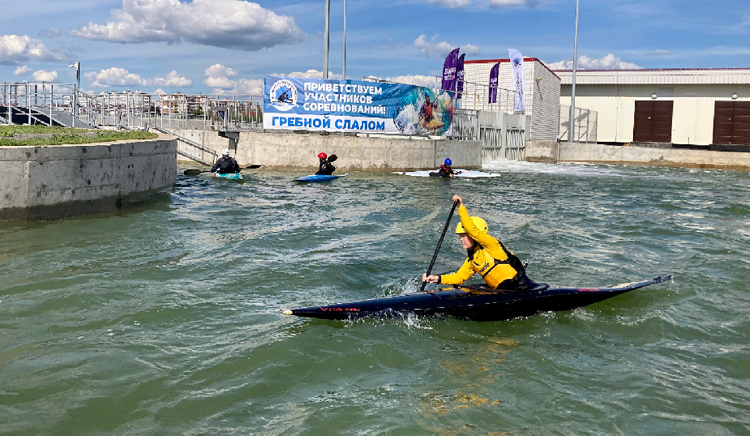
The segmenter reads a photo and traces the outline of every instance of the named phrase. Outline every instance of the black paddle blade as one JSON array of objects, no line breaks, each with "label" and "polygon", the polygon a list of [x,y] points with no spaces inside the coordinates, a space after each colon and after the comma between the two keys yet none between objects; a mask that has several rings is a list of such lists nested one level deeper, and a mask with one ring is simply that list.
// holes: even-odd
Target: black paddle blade
[{"label": "black paddle blade", "polygon": [[337,155],[333,154],[329,156],[327,160],[329,161],[327,162],[333,162],[337,160]]},{"label": "black paddle blade", "polygon": [[242,169],[256,169],[261,167],[262,166],[258,164],[256,165],[249,165],[245,167],[241,168]]},{"label": "black paddle blade", "polygon": [[188,169],[184,171],[184,175],[192,176],[196,176],[200,174],[202,171],[198,169]]}]

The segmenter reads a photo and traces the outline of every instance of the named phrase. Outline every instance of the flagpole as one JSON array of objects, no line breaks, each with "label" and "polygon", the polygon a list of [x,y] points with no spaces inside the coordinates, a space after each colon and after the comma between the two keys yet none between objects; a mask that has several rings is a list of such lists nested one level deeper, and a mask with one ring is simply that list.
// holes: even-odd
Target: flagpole
[{"label": "flagpole", "polygon": [[568,142],[576,142],[574,133],[575,125],[575,91],[576,83],[577,61],[578,26],[579,16],[579,0],[576,0],[575,28],[574,45],[574,51],[573,68],[572,77],[571,100],[569,121],[570,125],[569,128],[569,135]]},{"label": "flagpole", "polygon": [[346,80],[346,29],[347,7],[347,0],[344,0],[343,34],[343,67],[342,71],[343,79]]},{"label": "flagpole", "polygon": [[324,60],[323,79],[327,79],[329,76],[329,59],[330,25],[330,0],[326,0],[325,5],[325,13],[324,36]]}]

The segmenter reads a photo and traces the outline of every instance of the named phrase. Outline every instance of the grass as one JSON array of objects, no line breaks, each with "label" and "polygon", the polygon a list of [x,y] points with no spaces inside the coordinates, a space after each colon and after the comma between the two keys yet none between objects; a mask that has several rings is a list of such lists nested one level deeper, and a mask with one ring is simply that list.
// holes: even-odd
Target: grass
[{"label": "grass", "polygon": [[[159,136],[154,133],[139,131],[124,131],[92,130],[42,126],[0,126],[0,146],[38,146],[72,144],[82,144],[128,140],[154,139]],[[52,134],[52,137],[42,137],[26,139],[14,139],[10,136],[17,134]],[[94,132],[97,136],[79,136],[78,133]]]}]

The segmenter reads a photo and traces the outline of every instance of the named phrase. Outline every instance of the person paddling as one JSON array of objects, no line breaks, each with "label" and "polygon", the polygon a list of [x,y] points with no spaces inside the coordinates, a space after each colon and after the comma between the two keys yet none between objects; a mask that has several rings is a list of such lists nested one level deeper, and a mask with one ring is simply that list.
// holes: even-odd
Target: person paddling
[{"label": "person paddling", "polygon": [[460,171],[455,171],[451,169],[452,162],[450,158],[446,158],[444,162],[440,167],[440,168],[437,172],[433,172],[429,173],[430,176],[435,177],[453,177],[457,174],[460,174]]},{"label": "person paddling", "polygon": [[314,174],[319,175],[330,175],[334,172],[336,168],[332,164],[338,157],[333,153],[329,158],[326,153],[322,152],[318,154],[319,162],[319,170]]},{"label": "person paddling", "polygon": [[460,195],[454,195],[453,199],[458,205],[458,211],[461,221],[456,228],[456,232],[459,236],[463,247],[467,250],[468,256],[459,270],[453,274],[443,275],[431,275],[423,274],[422,281],[428,283],[435,283],[453,285],[459,285],[463,283],[476,273],[480,274],[488,286],[493,289],[512,290],[524,290],[536,284],[526,276],[525,269],[519,258],[512,253],[501,241],[489,235],[486,221],[479,216],[470,216],[464,204]]},{"label": "person paddling", "polygon": [[240,173],[240,168],[236,160],[229,156],[230,153],[229,149],[224,149],[222,153],[222,157],[218,159],[211,169],[210,171],[213,173],[218,171],[219,174],[236,173]]}]

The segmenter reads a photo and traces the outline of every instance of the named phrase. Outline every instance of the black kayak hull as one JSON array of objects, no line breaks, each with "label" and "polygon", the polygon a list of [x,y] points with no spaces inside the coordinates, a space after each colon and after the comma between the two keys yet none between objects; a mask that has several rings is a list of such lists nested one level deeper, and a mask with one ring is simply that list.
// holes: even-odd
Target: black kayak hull
[{"label": "black kayak hull", "polygon": [[639,288],[669,280],[672,276],[658,277],[650,280],[620,285],[609,288],[553,288],[541,284],[527,291],[494,291],[487,288],[460,287],[338,304],[309,307],[283,311],[283,313],[299,316],[335,320],[345,320],[369,317],[383,317],[387,318],[402,317],[412,313],[419,315],[435,315],[439,314],[477,321],[498,321],[533,315],[537,313],[551,311],[566,311],[596,303]]}]

